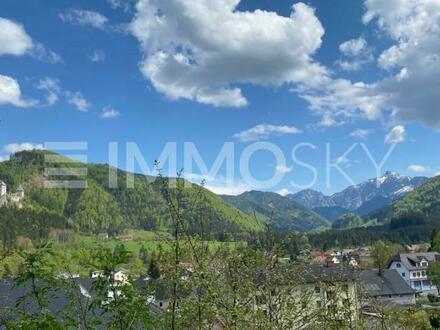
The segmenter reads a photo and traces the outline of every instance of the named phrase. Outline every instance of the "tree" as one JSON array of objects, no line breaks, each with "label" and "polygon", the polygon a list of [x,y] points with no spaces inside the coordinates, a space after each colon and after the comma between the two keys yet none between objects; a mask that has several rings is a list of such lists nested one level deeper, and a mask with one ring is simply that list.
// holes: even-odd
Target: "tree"
[{"label": "tree", "polygon": [[156,279],[160,278],[160,270],[157,264],[157,261],[153,258],[151,258],[150,261],[148,271],[148,275],[154,279]]}]

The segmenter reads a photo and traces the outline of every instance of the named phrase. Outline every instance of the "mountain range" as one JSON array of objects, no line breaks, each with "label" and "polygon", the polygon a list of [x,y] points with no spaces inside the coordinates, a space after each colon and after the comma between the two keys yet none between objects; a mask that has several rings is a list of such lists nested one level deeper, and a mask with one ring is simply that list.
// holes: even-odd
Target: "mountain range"
[{"label": "mountain range", "polygon": [[426,177],[414,177],[402,176],[393,172],[386,172],[384,176],[371,179],[356,185],[350,186],[342,191],[329,196],[325,195],[320,192],[310,189],[301,191],[297,193],[288,195],[287,197],[300,204],[310,209],[321,208],[321,213],[323,208],[341,208],[362,215],[367,214],[390,203],[403,197],[410,192],[418,188],[430,179]]},{"label": "mountain range", "polygon": [[[440,177],[433,178],[401,176],[397,173],[387,172],[384,176],[355,185],[331,196],[327,196],[314,190],[305,190],[293,195],[283,196],[272,192],[250,191],[237,196],[219,196],[200,186],[193,184],[185,191],[185,198],[189,198],[198,192],[206,203],[207,224],[217,239],[229,234],[234,235],[262,231],[266,225],[277,231],[286,232],[292,231],[301,232],[321,231],[333,227],[339,229],[366,225],[387,223],[398,216],[418,212],[431,218],[440,216]],[[108,164],[83,164],[47,151],[25,151],[13,155],[9,161],[0,162],[0,180],[5,181],[11,191],[22,185],[26,192],[24,206],[37,211],[46,211],[63,218],[68,223],[79,230],[92,233],[120,231],[125,228],[137,228],[158,231],[169,230],[171,221],[160,187],[152,177],[136,174],[134,188],[127,188],[126,184],[129,173],[117,169],[117,175],[120,186],[116,189],[108,188]],[[53,164],[54,167],[87,169],[87,189],[44,189],[44,180],[51,179],[45,170],[45,158],[48,154],[59,157],[60,164]],[[71,179],[67,174],[63,177],[57,176],[56,180]]]}]

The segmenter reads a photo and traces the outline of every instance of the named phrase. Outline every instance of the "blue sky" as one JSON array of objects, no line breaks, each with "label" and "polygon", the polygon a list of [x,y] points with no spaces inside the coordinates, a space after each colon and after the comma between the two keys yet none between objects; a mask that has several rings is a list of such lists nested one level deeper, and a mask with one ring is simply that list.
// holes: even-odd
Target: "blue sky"
[{"label": "blue sky", "polygon": [[[119,166],[125,168],[125,143],[136,142],[149,165],[158,157],[167,142],[177,142],[178,166],[183,166],[183,143],[193,142],[208,166],[212,165],[225,142],[234,142],[235,180],[233,185],[223,183],[224,167],[215,178],[208,176],[207,187],[219,193],[237,193],[249,189],[295,192],[301,188],[290,185],[292,181],[302,185],[311,182],[313,172],[291,159],[292,149],[300,143],[314,144],[316,149],[305,147],[298,151],[298,159],[316,167],[318,175],[314,188],[330,194],[351,184],[335,167],[331,168],[331,182],[327,184],[326,145],[331,144],[331,159],[357,183],[377,175],[375,168],[359,144],[344,160],[340,157],[355,143],[363,143],[379,162],[393,144],[395,148],[382,170],[391,170],[407,175],[434,175],[440,171],[438,147],[440,122],[440,62],[437,55],[440,49],[439,21],[440,5],[432,0],[391,0],[386,2],[375,0],[308,1],[230,0],[156,0],[122,1],[118,0],[72,1],[3,0],[0,5],[0,158],[6,160],[10,152],[43,145],[47,142],[87,141],[89,162],[108,162],[108,142],[119,142]],[[249,184],[240,174],[239,159],[244,149],[257,141],[266,141],[280,147],[286,159],[286,166],[277,168],[284,174],[279,183],[268,188]],[[251,158],[250,167],[255,179],[269,179],[276,171],[276,162],[271,152],[259,151]]]}]

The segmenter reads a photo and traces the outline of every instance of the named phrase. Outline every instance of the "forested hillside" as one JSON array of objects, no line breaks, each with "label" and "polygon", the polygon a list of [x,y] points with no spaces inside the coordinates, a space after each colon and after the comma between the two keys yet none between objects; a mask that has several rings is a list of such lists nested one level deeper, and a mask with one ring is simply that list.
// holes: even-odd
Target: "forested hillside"
[{"label": "forested hillside", "polygon": [[237,196],[222,196],[226,202],[255,217],[262,220],[270,225],[275,231],[294,231],[305,232],[320,229],[330,228],[330,222],[316,213],[297,203],[288,198],[275,193],[270,192],[250,191]]},{"label": "forested hillside", "polygon": [[[63,219],[66,225],[81,232],[94,233],[106,232],[110,234],[119,233],[127,228],[132,228],[152,230],[167,230],[170,225],[170,218],[159,184],[150,177],[135,174],[134,188],[127,187],[127,172],[117,170],[118,182],[118,188],[109,188],[109,165],[91,164],[83,164],[47,151],[25,151],[13,155],[10,160],[0,163],[0,179],[6,182],[10,191],[14,191],[20,184],[25,190],[24,208],[37,213],[45,212],[56,215]],[[188,188],[183,191],[188,198],[198,194],[205,204],[206,226],[216,237],[221,239],[229,234],[233,235],[261,230],[264,226],[252,217],[223,202],[221,198],[200,186],[189,184]],[[88,183],[86,189],[49,189],[44,187],[44,181],[49,180],[70,180],[84,180]],[[81,177],[72,177],[66,171],[66,175],[50,177],[45,171],[45,167],[54,167],[72,169],[87,168],[87,176]],[[46,164],[45,159],[46,154],[57,158],[58,162]],[[13,205],[5,205],[12,212],[16,212]]]}]

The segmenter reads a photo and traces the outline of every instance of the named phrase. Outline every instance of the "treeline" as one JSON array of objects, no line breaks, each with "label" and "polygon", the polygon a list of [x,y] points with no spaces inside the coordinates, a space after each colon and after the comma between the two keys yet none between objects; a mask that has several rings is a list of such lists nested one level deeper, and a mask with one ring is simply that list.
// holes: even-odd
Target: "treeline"
[{"label": "treeline", "polygon": [[331,230],[319,233],[307,235],[311,245],[319,249],[324,250],[332,248],[345,248],[368,245],[371,245],[379,241],[386,241],[401,244],[411,244],[425,242],[429,240],[433,231],[440,228],[440,218],[428,217],[420,213],[411,212],[394,218],[388,223],[383,225],[348,229],[342,230]]},{"label": "treeline", "polygon": [[11,207],[4,207],[0,208],[0,240],[2,245],[2,249],[5,251],[13,247],[19,237],[25,237],[34,241],[38,241],[43,239],[47,239],[50,229],[55,228],[65,229],[70,227],[65,218],[54,212],[42,210],[36,210],[28,208],[18,208],[13,206]]}]

